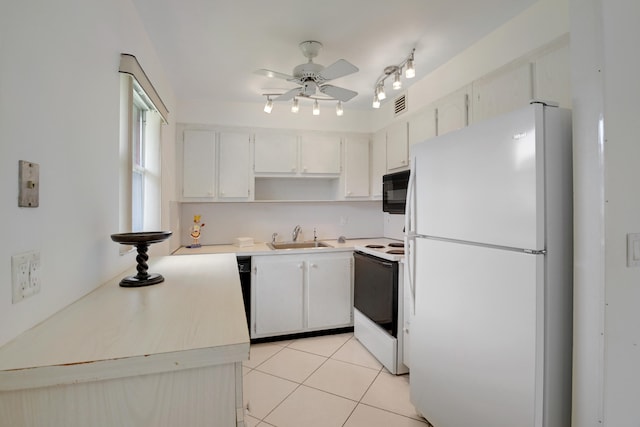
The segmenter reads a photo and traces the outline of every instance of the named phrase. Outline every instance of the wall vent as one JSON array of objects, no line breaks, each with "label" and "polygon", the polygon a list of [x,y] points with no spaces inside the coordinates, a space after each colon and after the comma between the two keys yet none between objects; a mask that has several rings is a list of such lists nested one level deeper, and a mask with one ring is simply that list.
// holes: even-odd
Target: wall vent
[{"label": "wall vent", "polygon": [[403,94],[395,99],[394,102],[394,116],[397,116],[407,110],[407,105],[406,94]]}]

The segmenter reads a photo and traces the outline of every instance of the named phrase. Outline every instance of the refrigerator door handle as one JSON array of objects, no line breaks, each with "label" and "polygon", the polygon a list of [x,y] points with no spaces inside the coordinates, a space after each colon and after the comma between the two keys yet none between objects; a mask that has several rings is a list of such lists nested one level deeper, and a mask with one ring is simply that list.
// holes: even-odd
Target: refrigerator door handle
[{"label": "refrigerator door handle", "polygon": [[414,202],[415,194],[415,182],[416,166],[415,157],[412,157],[410,161],[410,172],[409,179],[407,187],[407,192],[405,210],[405,232],[409,237],[415,233],[415,222],[414,218],[415,210],[415,200]]},{"label": "refrigerator door handle", "polygon": [[411,314],[415,316],[415,269],[413,244],[415,246],[415,238],[416,236],[414,224],[415,204],[414,200],[415,188],[415,170],[416,166],[415,157],[412,157],[410,161],[410,174],[408,184],[405,211],[405,231],[406,235],[405,239],[407,267],[407,275],[409,287]]},{"label": "refrigerator door handle", "polygon": [[410,307],[410,312],[412,316],[415,315],[415,272],[414,263],[415,251],[413,246],[415,245],[415,236],[407,236],[405,245],[406,249],[406,255],[407,275],[409,287]]}]

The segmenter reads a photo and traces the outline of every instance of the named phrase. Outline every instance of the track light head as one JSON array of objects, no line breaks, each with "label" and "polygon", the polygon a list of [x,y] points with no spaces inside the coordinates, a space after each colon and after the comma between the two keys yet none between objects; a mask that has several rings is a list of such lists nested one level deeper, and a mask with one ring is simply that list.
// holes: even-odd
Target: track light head
[{"label": "track light head", "polygon": [[268,114],[270,114],[272,110],[273,106],[273,101],[269,98],[271,97],[267,96],[267,100],[265,105],[264,108],[264,112]]}]

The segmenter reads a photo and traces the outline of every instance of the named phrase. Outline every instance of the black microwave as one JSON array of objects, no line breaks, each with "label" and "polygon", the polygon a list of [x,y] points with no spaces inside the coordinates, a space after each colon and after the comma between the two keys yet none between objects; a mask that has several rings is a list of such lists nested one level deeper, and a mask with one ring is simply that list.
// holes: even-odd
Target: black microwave
[{"label": "black microwave", "polygon": [[408,170],[383,175],[383,211],[393,214],[404,214],[409,180],[410,171]]}]

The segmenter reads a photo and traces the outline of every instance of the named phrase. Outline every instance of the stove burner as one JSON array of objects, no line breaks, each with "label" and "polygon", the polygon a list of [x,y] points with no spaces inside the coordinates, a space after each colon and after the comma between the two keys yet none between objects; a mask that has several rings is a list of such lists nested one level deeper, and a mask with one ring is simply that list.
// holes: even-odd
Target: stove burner
[{"label": "stove burner", "polygon": [[389,243],[388,246],[391,247],[403,248],[404,247],[404,243],[403,242],[400,242],[396,243]]},{"label": "stove burner", "polygon": [[400,255],[404,255],[404,249],[394,249],[386,251],[386,253],[391,254]]},{"label": "stove burner", "polygon": [[374,244],[370,244],[365,246],[367,248],[376,249],[380,249],[385,247],[382,245]]}]

